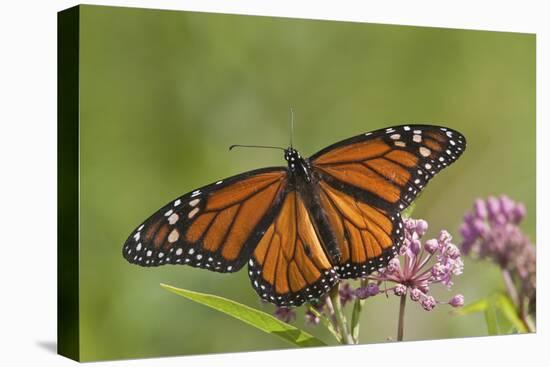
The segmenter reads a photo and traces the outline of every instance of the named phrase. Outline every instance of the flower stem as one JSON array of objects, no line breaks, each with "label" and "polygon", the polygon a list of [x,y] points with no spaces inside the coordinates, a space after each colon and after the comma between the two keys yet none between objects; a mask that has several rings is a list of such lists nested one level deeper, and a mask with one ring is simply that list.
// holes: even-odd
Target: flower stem
[{"label": "flower stem", "polygon": [[329,296],[332,302],[334,309],[335,313],[335,317],[338,328],[342,337],[342,343],[345,344],[354,344],[354,343],[348,330],[346,318],[344,314],[340,300],[339,289],[339,283],[330,290]]},{"label": "flower stem", "polygon": [[502,274],[508,293],[513,302],[516,306],[517,312],[526,329],[530,332],[535,332],[535,328],[533,323],[526,311],[525,298],[520,296],[515,285],[511,274],[507,269],[503,269]]},{"label": "flower stem", "polygon": [[339,343],[343,342],[342,341],[341,337],[337,330],[335,329],[333,324],[330,320],[320,313],[314,308],[310,306],[308,310],[321,320],[319,321],[322,322],[329,331],[338,342]]},{"label": "flower stem", "polygon": [[[330,297],[327,297],[325,302],[327,307],[328,313],[330,317],[330,321],[338,334],[340,334],[340,330],[339,330],[335,314],[334,306],[333,305]],[[341,336],[339,341],[340,343],[341,341]]]},{"label": "flower stem", "polygon": [[400,303],[399,313],[398,326],[397,337],[397,341],[402,341],[403,339],[404,323],[404,319],[406,300],[406,294],[405,294],[401,296]]},{"label": "flower stem", "polygon": [[[360,317],[365,300],[357,297],[355,301],[352,313],[351,330],[353,340],[356,345],[359,341]],[[361,279],[360,284],[361,288],[367,287],[368,283],[367,279]]]},{"label": "flower stem", "polygon": [[516,307],[520,307],[520,302],[517,290],[515,286],[511,275],[507,269],[503,269],[502,271],[502,275],[509,295]]}]

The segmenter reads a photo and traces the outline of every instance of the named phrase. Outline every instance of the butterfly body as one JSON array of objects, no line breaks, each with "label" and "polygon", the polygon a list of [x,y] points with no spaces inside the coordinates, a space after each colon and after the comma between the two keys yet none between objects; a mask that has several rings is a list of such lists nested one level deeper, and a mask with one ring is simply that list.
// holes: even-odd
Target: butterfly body
[{"label": "butterfly body", "polygon": [[278,305],[296,306],[325,294],[342,279],[363,277],[384,266],[395,256],[404,239],[400,212],[407,207],[434,175],[457,159],[465,149],[465,138],[457,131],[443,127],[427,125],[402,125],[362,134],[332,145],[305,159],[292,146],[284,151],[287,167],[272,167],[255,170],[221,180],[186,194],[168,203],[132,232],[123,246],[123,255],[129,262],[144,266],[155,266],[167,264],[182,264],[224,273],[236,272],[248,262],[248,273],[253,287],[261,298]]},{"label": "butterfly body", "polygon": [[[308,158],[302,158],[298,151],[290,147],[285,150],[285,158],[288,164],[289,189],[297,192],[304,204],[309,214],[312,218],[312,223],[319,238],[325,250],[334,264],[338,264],[341,256],[336,237],[331,227],[328,219],[321,205],[319,182],[318,174],[314,171]],[[310,256],[310,252],[308,244],[304,244],[306,255]]]}]

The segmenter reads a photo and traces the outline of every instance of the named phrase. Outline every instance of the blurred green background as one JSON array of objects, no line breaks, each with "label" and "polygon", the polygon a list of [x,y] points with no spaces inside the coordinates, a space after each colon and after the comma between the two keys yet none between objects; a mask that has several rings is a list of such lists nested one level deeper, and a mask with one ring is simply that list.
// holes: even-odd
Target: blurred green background
[{"label": "blurred green background", "polygon": [[[460,241],[457,231],[464,212],[470,208],[475,198],[505,193],[527,205],[528,215],[522,227],[535,242],[535,35],[523,34],[244,16],[121,8],[83,6],[81,10],[81,143],[81,226],[80,271],[81,360],[112,359],[286,348],[286,343],[212,310],[160,289],[159,283],[220,295],[272,312],[272,306],[261,305],[245,271],[227,275],[181,266],[143,268],[127,263],[121,255],[122,244],[133,229],[158,208],[179,195],[216,180],[251,169],[285,163],[280,151],[227,150],[230,143],[284,145],[289,144],[289,107],[295,107],[295,145],[306,156],[334,142],[367,131],[401,123],[437,123],[457,129],[467,137],[468,149],[460,160],[433,180],[418,202],[413,216],[428,219],[432,236],[445,227]],[[447,306],[428,313],[415,304],[407,308],[405,340],[414,340],[487,335],[483,315],[452,317]],[[434,294],[445,300],[460,291],[469,302],[503,287],[498,269],[491,264],[466,260],[464,275],[457,278],[452,293],[442,288]],[[397,297],[368,300],[362,320],[362,343],[385,342],[389,336],[395,338],[398,307]],[[331,337],[318,326],[304,328],[327,341]],[[304,326],[300,311],[296,325]]]}]

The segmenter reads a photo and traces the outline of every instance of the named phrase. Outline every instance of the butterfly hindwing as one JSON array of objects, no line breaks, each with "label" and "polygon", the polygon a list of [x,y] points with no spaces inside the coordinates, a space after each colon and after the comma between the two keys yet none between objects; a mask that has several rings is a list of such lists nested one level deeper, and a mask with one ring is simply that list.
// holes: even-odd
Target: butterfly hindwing
[{"label": "butterfly hindwing", "polygon": [[247,261],[266,228],[271,224],[281,205],[286,185],[287,174],[284,168],[275,167],[255,170],[214,183],[184,195],[170,202],[150,217],[129,236],[123,248],[123,255],[129,262],[144,266],[156,266],[166,264],[184,264],[220,272],[233,272],[239,270]]},{"label": "butterfly hindwing", "polygon": [[289,191],[279,213],[273,222],[267,229],[255,250],[249,262],[249,275],[253,286],[261,298],[281,306],[298,306],[306,301],[318,298],[330,290],[338,281],[338,276],[318,237],[305,204],[296,191]]},{"label": "butterfly hindwing", "polygon": [[404,239],[403,225],[399,212],[387,213],[373,206],[367,204],[321,181],[321,204],[336,238],[341,255],[337,270],[340,278],[357,278],[366,276],[384,266],[396,255]]},{"label": "butterfly hindwing", "polygon": [[441,170],[456,160],[464,151],[466,142],[462,134],[449,128],[427,125],[401,125],[363,134],[332,145],[313,155],[310,160],[321,178],[333,186],[350,194],[361,198],[361,200],[388,212],[401,211],[407,207],[431,179]]}]

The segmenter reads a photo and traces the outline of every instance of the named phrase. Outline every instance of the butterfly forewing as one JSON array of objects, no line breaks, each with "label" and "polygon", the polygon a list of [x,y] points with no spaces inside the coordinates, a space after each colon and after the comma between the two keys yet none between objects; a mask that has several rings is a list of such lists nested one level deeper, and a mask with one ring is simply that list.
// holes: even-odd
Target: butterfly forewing
[{"label": "butterfly forewing", "polygon": [[290,191],[287,195],[281,210],[257,246],[249,262],[249,275],[253,286],[261,298],[278,305],[297,306],[305,302],[319,297],[326,293],[338,280],[336,272],[317,235],[309,214],[302,199],[296,191]]},{"label": "butterfly forewing", "polygon": [[464,151],[466,142],[464,137],[457,131],[444,127],[425,125],[401,125],[364,134],[337,143],[322,150],[311,157],[311,161],[322,180],[337,188],[381,209],[389,212],[401,211],[407,207],[435,174],[456,160]]},{"label": "butterfly forewing", "polygon": [[169,263],[174,264],[184,264],[220,272],[233,272],[239,270],[247,261],[266,228],[270,225],[280,208],[285,191],[287,174],[285,169],[276,167],[252,171],[217,182],[184,195],[170,202],[148,219],[129,236],[123,248],[123,255],[128,261],[144,266],[156,266]]}]

